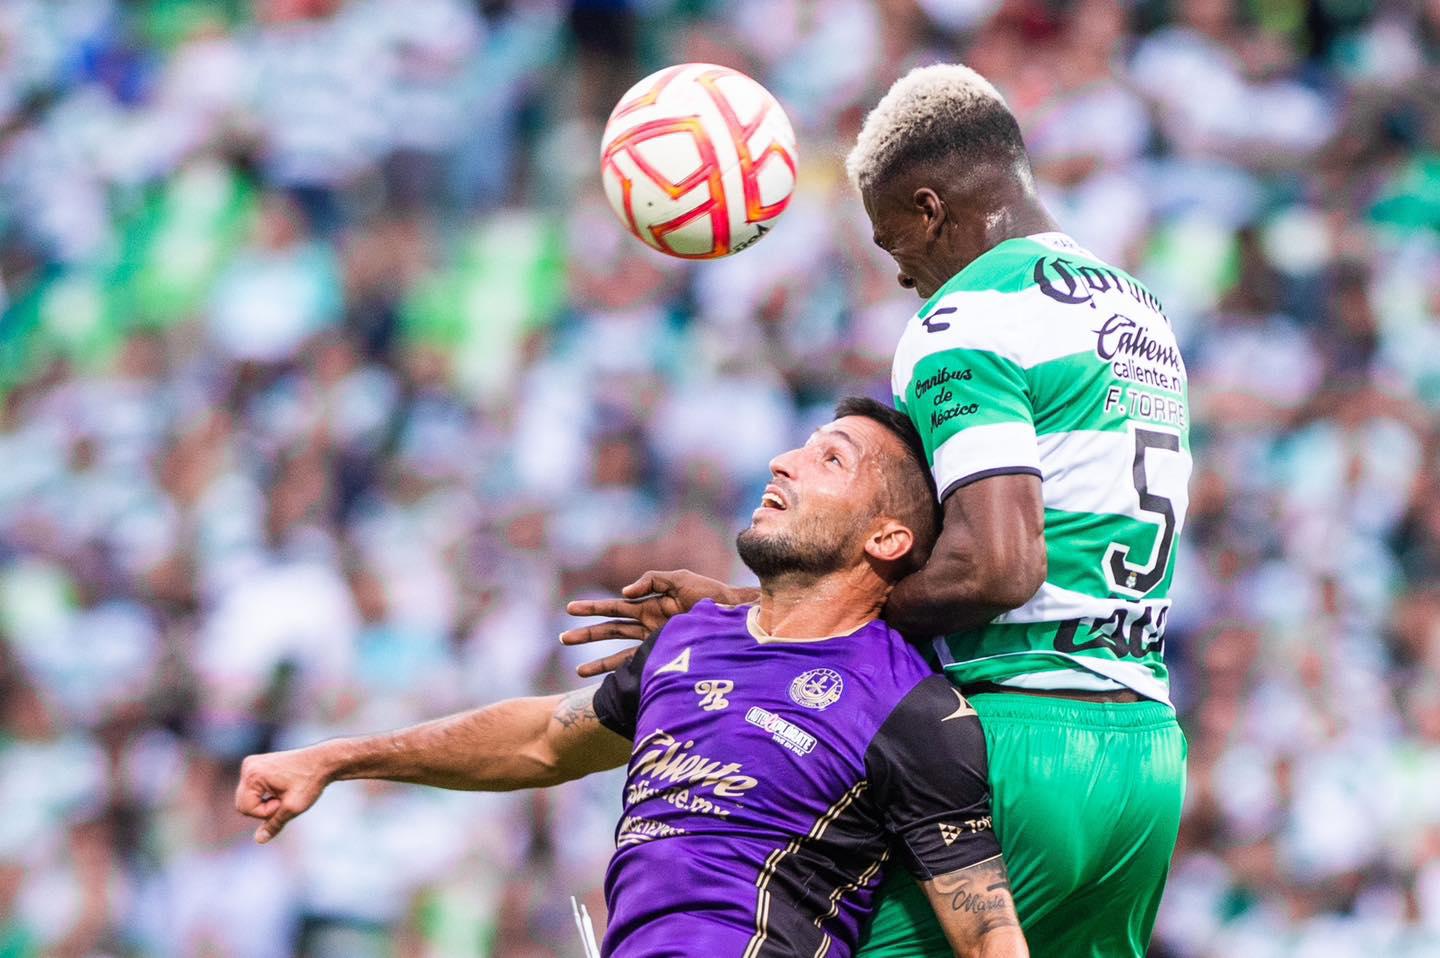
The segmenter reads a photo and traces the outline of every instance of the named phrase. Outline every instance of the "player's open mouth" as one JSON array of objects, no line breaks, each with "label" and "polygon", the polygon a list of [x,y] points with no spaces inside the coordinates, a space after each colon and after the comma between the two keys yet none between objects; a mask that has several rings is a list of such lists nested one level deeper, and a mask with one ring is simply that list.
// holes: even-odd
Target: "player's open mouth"
[{"label": "player's open mouth", "polygon": [[761,507],[770,509],[785,510],[787,507],[779,492],[772,487],[767,487],[762,496],[761,503]]}]

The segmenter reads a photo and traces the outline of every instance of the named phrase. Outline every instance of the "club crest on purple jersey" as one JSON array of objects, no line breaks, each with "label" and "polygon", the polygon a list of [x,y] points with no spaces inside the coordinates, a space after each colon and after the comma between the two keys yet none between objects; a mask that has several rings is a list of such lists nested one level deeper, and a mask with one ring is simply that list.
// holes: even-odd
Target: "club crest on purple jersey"
[{"label": "club crest on purple jersey", "polygon": [[844,686],[843,679],[839,673],[829,668],[816,668],[803,673],[795,678],[790,685],[789,696],[797,705],[816,710],[823,710],[836,703],[841,696]]}]

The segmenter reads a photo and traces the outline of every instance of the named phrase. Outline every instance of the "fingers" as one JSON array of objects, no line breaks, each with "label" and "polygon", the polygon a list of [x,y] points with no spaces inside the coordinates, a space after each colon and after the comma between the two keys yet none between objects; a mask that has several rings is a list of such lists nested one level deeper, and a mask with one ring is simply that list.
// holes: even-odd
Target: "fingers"
[{"label": "fingers", "polygon": [[635,655],[638,649],[629,649],[580,665],[576,670],[578,676],[585,678],[597,677],[612,672],[626,663]]},{"label": "fingers", "polygon": [[241,814],[250,817],[264,817],[258,810],[264,803],[265,797],[263,789],[242,776],[236,791],[234,803],[236,810]]},{"label": "fingers", "polygon": [[259,819],[269,818],[280,805],[280,798],[268,795],[255,794],[244,803],[237,801],[236,810],[247,817]]},{"label": "fingers", "polygon": [[621,595],[630,598],[637,598],[654,592],[653,579],[659,574],[652,571],[645,573],[635,581],[621,589]]},{"label": "fingers", "polygon": [[605,599],[577,600],[569,602],[566,607],[567,613],[575,617],[604,616],[614,618],[637,619],[646,610],[643,602],[633,602],[617,598],[603,598]]},{"label": "fingers", "polygon": [[234,803],[236,809],[240,814],[256,818],[267,817],[270,813],[266,806],[273,803],[276,797],[270,786],[257,774],[248,770],[246,766],[250,761],[248,758],[246,764],[242,764],[241,774],[236,790]]},{"label": "fingers", "polygon": [[235,804],[237,810],[243,815],[264,820],[254,833],[254,840],[260,844],[265,844],[278,834],[287,822],[304,809],[288,807],[285,799],[275,793],[259,779],[243,776],[237,791]]},{"label": "fingers", "polygon": [[649,631],[642,623],[631,620],[613,620],[595,625],[574,628],[560,633],[560,641],[567,645],[578,645],[615,639],[638,641],[644,641],[649,635]]},{"label": "fingers", "polygon": [[260,844],[265,844],[277,834],[291,818],[303,811],[304,807],[292,807],[286,803],[290,796],[268,785],[257,775],[245,775],[242,769],[241,780],[236,793],[235,806],[238,812],[245,816],[264,820],[254,833],[254,840]]},{"label": "fingers", "polygon": [[254,833],[254,841],[264,845],[275,837],[291,819],[309,809],[319,797],[325,786],[323,776],[317,776],[300,757],[307,753],[296,752],[248,756],[243,763],[235,797],[235,809],[245,816],[264,820]]},{"label": "fingers", "polygon": [[659,571],[647,571],[638,579],[622,589],[621,593],[625,598],[636,599],[649,595],[667,593],[675,587],[674,579],[678,570],[665,572]]},{"label": "fingers", "polygon": [[258,844],[266,844],[280,832],[288,822],[303,810],[288,807],[282,802],[256,831],[254,838]]}]

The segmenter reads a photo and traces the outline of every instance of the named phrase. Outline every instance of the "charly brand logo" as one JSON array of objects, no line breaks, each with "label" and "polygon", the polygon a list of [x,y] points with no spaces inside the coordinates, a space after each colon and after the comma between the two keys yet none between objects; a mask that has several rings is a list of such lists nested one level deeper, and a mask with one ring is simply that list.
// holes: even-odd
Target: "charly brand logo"
[{"label": "charly brand logo", "polygon": [[930,315],[922,319],[922,323],[928,332],[934,333],[951,329],[951,323],[937,320],[937,316],[948,315],[958,312],[958,307],[946,307],[934,310]]},{"label": "charly brand logo", "polygon": [[729,701],[725,696],[733,690],[735,684],[732,680],[720,679],[712,679],[698,681],[693,688],[700,697],[699,706],[704,711],[719,711],[728,707]]},{"label": "charly brand logo", "polygon": [[939,823],[938,827],[943,841],[948,846],[953,844],[962,833],[961,827],[945,823]]},{"label": "charly brand logo", "polygon": [[806,672],[796,677],[792,682],[789,689],[789,696],[795,703],[810,709],[823,710],[834,704],[841,696],[844,685],[842,677],[836,671],[826,668],[818,668]]}]

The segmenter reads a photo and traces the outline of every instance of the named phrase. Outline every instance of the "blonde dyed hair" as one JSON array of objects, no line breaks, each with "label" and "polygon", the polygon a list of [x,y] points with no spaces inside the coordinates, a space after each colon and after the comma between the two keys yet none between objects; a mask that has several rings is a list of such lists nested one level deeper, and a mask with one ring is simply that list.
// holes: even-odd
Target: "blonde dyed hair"
[{"label": "blonde dyed hair", "polygon": [[847,175],[858,190],[867,191],[885,176],[895,174],[911,162],[928,159],[939,160],[949,156],[1012,161],[1025,158],[1024,148],[1016,122],[1000,92],[978,72],[961,64],[936,64],[913,69],[895,82],[866,118],[855,145],[846,158]]}]

